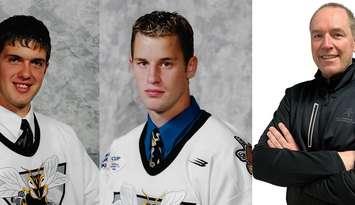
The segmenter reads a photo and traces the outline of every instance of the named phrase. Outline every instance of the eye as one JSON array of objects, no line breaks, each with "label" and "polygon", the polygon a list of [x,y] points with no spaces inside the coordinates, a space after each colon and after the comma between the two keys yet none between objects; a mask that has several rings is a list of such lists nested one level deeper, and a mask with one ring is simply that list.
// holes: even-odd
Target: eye
[{"label": "eye", "polygon": [[39,68],[43,68],[45,65],[45,61],[41,59],[35,59],[31,61],[31,63],[34,67]]},{"label": "eye", "polygon": [[20,61],[20,57],[18,56],[10,56],[9,58],[9,62],[12,64],[18,64]]},{"label": "eye", "polygon": [[344,37],[345,35],[344,34],[340,32],[337,32],[333,34],[333,37],[336,39],[340,39]]},{"label": "eye", "polygon": [[145,69],[148,64],[148,62],[144,61],[139,61],[135,64],[137,64],[139,68]]},{"label": "eye", "polygon": [[313,33],[312,35],[312,39],[317,40],[321,39],[323,36],[321,33]]},{"label": "eye", "polygon": [[172,68],[173,65],[172,62],[168,61],[164,61],[166,62],[162,62],[161,67],[164,69],[168,69]]}]

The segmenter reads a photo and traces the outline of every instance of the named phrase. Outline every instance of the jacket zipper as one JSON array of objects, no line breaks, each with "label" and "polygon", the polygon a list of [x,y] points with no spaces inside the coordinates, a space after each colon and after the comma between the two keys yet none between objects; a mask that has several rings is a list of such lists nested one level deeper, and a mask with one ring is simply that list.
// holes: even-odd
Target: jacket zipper
[{"label": "jacket zipper", "polygon": [[311,148],[312,146],[312,141],[314,129],[315,120],[317,116],[319,105],[318,103],[314,103],[309,124],[308,133],[308,148]]}]

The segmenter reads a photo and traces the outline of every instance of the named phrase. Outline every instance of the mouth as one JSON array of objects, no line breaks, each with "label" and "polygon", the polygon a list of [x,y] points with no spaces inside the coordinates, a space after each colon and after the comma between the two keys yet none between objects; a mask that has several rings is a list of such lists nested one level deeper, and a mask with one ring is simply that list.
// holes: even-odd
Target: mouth
[{"label": "mouth", "polygon": [[29,91],[31,86],[31,84],[26,83],[14,82],[15,87],[18,92],[21,93],[25,93]]},{"label": "mouth", "polygon": [[162,96],[165,92],[161,90],[157,89],[147,89],[143,91],[150,97],[158,97]]},{"label": "mouth", "polygon": [[336,58],[340,56],[338,55],[322,55],[319,57],[323,60],[331,60]]}]

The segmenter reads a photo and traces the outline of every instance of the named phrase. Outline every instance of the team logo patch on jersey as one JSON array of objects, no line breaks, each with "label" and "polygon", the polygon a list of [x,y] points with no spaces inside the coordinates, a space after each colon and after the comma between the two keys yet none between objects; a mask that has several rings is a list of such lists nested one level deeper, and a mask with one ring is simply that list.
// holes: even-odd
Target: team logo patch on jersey
[{"label": "team logo patch on jersey", "polygon": [[239,160],[245,163],[246,163],[246,167],[249,173],[252,175],[253,171],[252,160],[252,147],[250,143],[247,143],[239,137],[238,136],[234,136],[234,137],[242,147],[242,149],[239,149],[235,151],[235,154]]},{"label": "team logo patch on jersey", "polygon": [[191,161],[190,159],[190,162],[201,167],[204,167],[209,163],[205,161],[204,160],[199,158],[195,158],[195,159]]},{"label": "team logo patch on jersey", "polygon": [[117,172],[118,171],[124,166],[124,162],[123,157],[117,154],[116,154],[109,153],[105,154],[104,158],[101,164],[101,168],[108,169],[109,169],[113,172]]},{"label": "team logo patch on jersey", "polygon": [[24,169],[27,171],[19,172],[14,168],[10,167],[2,168],[0,170],[0,197],[9,205],[62,205],[65,192],[65,184],[68,180],[66,176],[66,163],[58,164],[58,157],[54,155],[53,156],[44,161],[37,169],[30,170]]}]

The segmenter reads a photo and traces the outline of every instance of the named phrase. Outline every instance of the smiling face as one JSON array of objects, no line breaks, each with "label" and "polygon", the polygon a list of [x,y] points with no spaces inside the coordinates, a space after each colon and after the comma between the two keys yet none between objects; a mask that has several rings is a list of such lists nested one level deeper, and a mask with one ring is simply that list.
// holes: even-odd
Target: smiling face
[{"label": "smiling face", "polygon": [[355,45],[353,36],[351,30],[349,17],[347,15],[344,9],[336,7],[324,7],[315,14],[310,25],[311,39],[311,43],[313,59],[319,69],[324,77],[329,79],[333,76],[342,72],[352,63],[352,55],[355,50]]},{"label": "smiling face", "polygon": [[20,44],[21,43],[16,41],[14,45],[6,44],[0,55],[0,105],[16,113],[22,117],[26,115],[29,110],[31,101],[41,87],[47,67],[46,57],[46,53],[44,49],[40,48],[33,42],[29,43],[29,47],[25,47]]},{"label": "smiling face", "polygon": [[[171,36],[157,37],[150,37],[137,33],[135,38],[133,55],[130,61],[132,70],[136,83],[140,97],[153,120],[159,124],[159,122],[163,123],[182,111],[190,105],[189,86],[189,79],[195,74],[197,63],[196,57],[192,57],[186,64],[184,58],[178,39],[175,35]],[[159,116],[164,119],[159,120]]]}]

